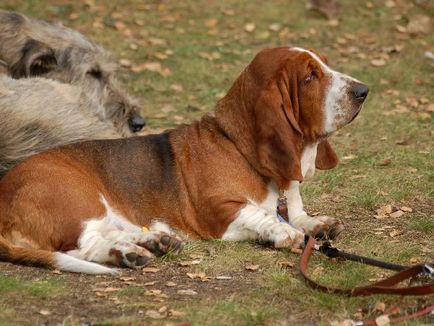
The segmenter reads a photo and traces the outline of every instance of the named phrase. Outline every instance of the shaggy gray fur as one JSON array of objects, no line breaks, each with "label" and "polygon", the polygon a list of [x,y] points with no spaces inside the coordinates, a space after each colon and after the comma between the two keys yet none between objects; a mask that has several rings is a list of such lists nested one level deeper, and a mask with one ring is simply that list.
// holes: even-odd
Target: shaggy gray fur
[{"label": "shaggy gray fur", "polygon": [[[119,88],[116,77],[117,66],[114,60],[106,50],[88,39],[78,32],[65,27],[60,24],[51,24],[40,20],[32,19],[18,13],[0,10],[0,58],[6,66],[9,75],[15,78],[30,77],[38,76],[53,79],[80,87],[85,95],[93,99],[97,99],[101,105],[86,108],[94,112],[100,120],[113,122],[111,128],[115,128],[121,136],[130,136],[142,128],[132,122],[142,119],[138,114],[140,109],[136,102],[129,97],[124,91]],[[56,107],[60,116],[64,114],[62,108]]]},{"label": "shaggy gray fur", "polygon": [[99,105],[84,95],[79,87],[44,78],[31,78],[16,80],[4,75],[0,77],[0,106],[1,118],[0,123],[1,127],[0,134],[0,177],[9,169],[27,157],[53,147],[83,140],[103,138],[116,138],[120,135],[110,126],[110,122],[101,120],[87,108]]}]

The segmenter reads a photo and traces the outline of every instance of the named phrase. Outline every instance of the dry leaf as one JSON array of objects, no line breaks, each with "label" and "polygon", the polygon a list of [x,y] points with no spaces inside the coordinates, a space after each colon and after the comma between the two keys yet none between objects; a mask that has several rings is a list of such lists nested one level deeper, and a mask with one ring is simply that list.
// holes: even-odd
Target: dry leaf
[{"label": "dry leaf", "polygon": [[334,20],[338,18],[341,10],[341,6],[339,0],[309,0],[306,5],[307,10],[314,10],[320,12],[326,16],[329,20]]},{"label": "dry leaf", "polygon": [[193,296],[199,294],[196,291],[189,289],[185,290],[178,290],[177,293],[182,295],[186,295]]},{"label": "dry leaf", "polygon": [[142,269],[142,272],[147,273],[156,273],[160,271],[160,269],[153,267],[146,267]]},{"label": "dry leaf", "polygon": [[154,310],[150,310],[146,311],[145,315],[153,319],[162,319],[166,317],[166,316],[159,313],[158,311]]},{"label": "dry leaf", "polygon": [[151,286],[156,284],[157,283],[159,282],[157,281],[150,281],[152,282],[148,282],[144,283],[144,286]]},{"label": "dry leaf", "polygon": [[49,310],[43,309],[39,311],[39,315],[40,314],[44,316],[47,316],[52,314]]},{"label": "dry leaf", "polygon": [[169,316],[176,317],[182,317],[186,315],[186,313],[172,309],[171,308],[168,312]]},{"label": "dry leaf", "polygon": [[375,308],[374,309],[381,312],[384,312],[386,308],[386,306],[384,302],[378,302],[375,304]]},{"label": "dry leaf", "polygon": [[254,31],[256,27],[255,24],[251,23],[247,23],[244,27],[244,29],[245,31],[250,33]]},{"label": "dry leaf", "polygon": [[375,66],[376,67],[380,67],[385,66],[386,62],[384,59],[374,59],[372,60],[371,61],[371,65]]},{"label": "dry leaf", "polygon": [[165,286],[170,287],[174,287],[178,285],[174,282],[170,281],[169,281],[165,283]]},{"label": "dry leaf", "polygon": [[207,28],[211,28],[215,27],[218,23],[218,20],[214,18],[210,18],[212,19],[209,19],[205,21],[205,25]]},{"label": "dry leaf", "polygon": [[166,46],[167,45],[167,41],[163,39],[159,38],[152,37],[148,39],[151,44],[151,45],[155,45]]},{"label": "dry leaf", "polygon": [[378,317],[375,320],[377,326],[389,326],[390,324],[390,320],[388,316],[389,315],[382,315]]},{"label": "dry leaf", "polygon": [[149,289],[151,290],[147,290],[145,293],[145,295],[150,296],[157,296],[161,294],[162,292],[161,290],[155,289]]},{"label": "dry leaf", "polygon": [[405,213],[403,211],[399,210],[396,211],[390,214],[390,217],[394,218],[398,218],[404,215]]},{"label": "dry leaf", "polygon": [[253,271],[257,271],[259,269],[260,265],[256,265],[250,264],[248,265],[246,265],[245,268],[246,270]]},{"label": "dry leaf", "polygon": [[291,248],[290,251],[292,253],[298,254],[302,254],[302,249],[298,248]]},{"label": "dry leaf", "polygon": [[193,265],[197,265],[201,263],[201,260],[192,260],[190,261],[182,261],[178,263],[180,266],[185,267]]},{"label": "dry leaf", "polygon": [[278,264],[280,268],[285,269],[289,269],[294,267],[294,263],[286,261],[282,262],[279,262]]},{"label": "dry leaf", "polygon": [[281,29],[281,25],[278,23],[275,23],[271,24],[268,26],[269,30],[274,31],[272,32],[277,32]]},{"label": "dry leaf", "polygon": [[186,275],[191,279],[200,279],[202,281],[208,281],[212,278],[210,277],[208,277],[204,272],[200,272],[198,273],[187,273]]},{"label": "dry leaf", "polygon": [[131,281],[135,281],[136,279],[136,277],[120,277],[119,279],[122,281],[126,282]]},{"label": "dry leaf", "polygon": [[177,92],[181,92],[184,91],[183,86],[179,84],[171,84],[169,88]]},{"label": "dry leaf", "polygon": [[392,160],[389,158],[387,158],[382,161],[383,162],[378,163],[378,166],[387,166],[391,164]]},{"label": "dry leaf", "polygon": [[215,277],[217,278],[215,279],[220,280],[230,280],[233,278],[230,276],[220,275]]},{"label": "dry leaf", "polygon": [[428,16],[423,14],[419,14],[412,16],[409,18],[409,22],[407,26],[407,32],[413,35],[424,34],[432,33],[431,32],[433,29],[433,23],[432,18]]},{"label": "dry leaf", "polygon": [[394,230],[389,233],[390,237],[396,237],[403,234],[404,232],[401,230],[395,229],[397,230]]},{"label": "dry leaf", "polygon": [[332,326],[352,326],[354,325],[354,321],[350,319],[345,319],[347,320],[339,321],[331,321],[330,324]]},{"label": "dry leaf", "polygon": [[128,68],[132,66],[132,62],[130,60],[126,59],[121,59],[120,58],[119,63],[122,67]]},{"label": "dry leaf", "polygon": [[412,208],[404,206],[403,206],[399,208],[401,209],[400,210],[404,212],[412,212],[413,210]]}]

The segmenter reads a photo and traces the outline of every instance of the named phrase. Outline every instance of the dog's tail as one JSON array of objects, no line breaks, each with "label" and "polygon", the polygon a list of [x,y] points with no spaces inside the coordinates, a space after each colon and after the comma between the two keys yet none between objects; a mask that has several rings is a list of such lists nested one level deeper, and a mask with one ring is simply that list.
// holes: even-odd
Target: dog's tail
[{"label": "dog's tail", "polygon": [[76,258],[64,253],[58,252],[52,252],[45,250],[18,247],[12,244],[1,235],[0,236],[0,261],[3,261],[25,265],[57,269],[64,271],[91,274],[102,274],[115,273],[116,269],[109,268],[96,263],[94,263]]}]

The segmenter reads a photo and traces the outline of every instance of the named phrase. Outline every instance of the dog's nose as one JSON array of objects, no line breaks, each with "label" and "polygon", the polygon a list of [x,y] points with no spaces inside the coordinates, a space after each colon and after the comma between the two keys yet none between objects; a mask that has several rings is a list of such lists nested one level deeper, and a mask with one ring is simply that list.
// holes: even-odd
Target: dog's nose
[{"label": "dog's nose", "polygon": [[129,126],[132,132],[137,132],[141,130],[145,125],[145,122],[144,118],[139,115],[134,115],[128,119]]},{"label": "dog's nose", "polygon": [[356,83],[352,88],[352,92],[358,102],[363,103],[367,96],[369,91],[369,88],[365,85],[360,83]]}]

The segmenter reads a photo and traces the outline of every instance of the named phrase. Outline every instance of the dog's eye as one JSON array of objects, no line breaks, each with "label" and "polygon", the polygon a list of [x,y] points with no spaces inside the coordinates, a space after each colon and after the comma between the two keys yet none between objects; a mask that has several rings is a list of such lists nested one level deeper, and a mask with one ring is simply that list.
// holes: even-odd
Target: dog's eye
[{"label": "dog's eye", "polygon": [[102,72],[100,70],[96,69],[92,69],[88,71],[87,74],[98,80],[102,78]]},{"label": "dog's eye", "polygon": [[313,70],[311,73],[307,75],[305,79],[305,83],[307,84],[316,79],[317,77],[316,73]]}]

